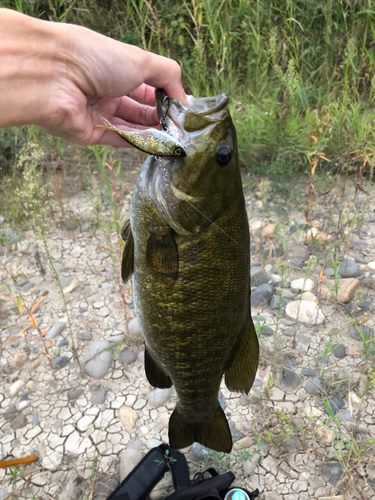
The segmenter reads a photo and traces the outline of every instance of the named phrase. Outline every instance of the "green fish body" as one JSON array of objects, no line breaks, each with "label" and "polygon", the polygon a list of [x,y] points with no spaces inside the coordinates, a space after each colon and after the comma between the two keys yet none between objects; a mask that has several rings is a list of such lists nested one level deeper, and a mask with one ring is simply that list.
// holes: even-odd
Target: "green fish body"
[{"label": "green fish body", "polygon": [[249,229],[239,167],[235,130],[227,108],[227,96],[222,94],[214,98],[200,99],[189,97],[189,104],[186,108],[173,101],[167,102],[161,91],[157,91],[159,115],[169,134],[182,143],[187,152],[187,157],[166,160],[158,157],[149,157],[142,167],[133,195],[130,222],[124,226],[123,235],[126,242],[123,256],[122,275],[125,282],[134,271],[133,289],[135,308],[145,339],[145,369],[148,380],[154,387],[165,388],[175,385],[178,401],[169,423],[169,438],[172,448],[182,448],[197,442],[215,450],[229,452],[232,447],[232,438],[226,417],[218,402],[218,395],[223,374],[228,390],[248,393],[253,383],[258,365],[258,341],[250,313],[250,276]]}]

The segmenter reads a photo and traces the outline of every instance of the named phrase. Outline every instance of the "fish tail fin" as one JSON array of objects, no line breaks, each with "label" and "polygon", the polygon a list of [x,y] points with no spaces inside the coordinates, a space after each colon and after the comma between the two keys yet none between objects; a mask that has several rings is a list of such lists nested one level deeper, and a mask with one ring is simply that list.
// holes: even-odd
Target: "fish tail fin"
[{"label": "fish tail fin", "polygon": [[192,421],[189,417],[182,414],[177,406],[170,417],[169,428],[169,441],[172,448],[184,448],[196,442],[213,450],[229,453],[232,448],[232,439],[230,429],[224,412],[219,404],[212,417],[201,421]]}]

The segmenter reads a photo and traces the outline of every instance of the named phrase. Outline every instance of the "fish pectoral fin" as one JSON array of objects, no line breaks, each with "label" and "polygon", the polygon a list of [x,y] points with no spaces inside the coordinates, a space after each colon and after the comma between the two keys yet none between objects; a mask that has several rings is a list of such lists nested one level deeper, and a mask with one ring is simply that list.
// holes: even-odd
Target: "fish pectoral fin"
[{"label": "fish pectoral fin", "polygon": [[169,388],[172,386],[172,382],[169,376],[164,369],[152,355],[149,351],[147,347],[145,347],[145,368],[146,376],[150,384],[154,387],[163,389],[165,388]]},{"label": "fish pectoral fin", "polygon": [[125,243],[125,245],[122,256],[121,275],[123,282],[126,283],[134,272],[134,240],[130,224],[130,220],[127,220],[124,225],[121,231],[121,237]]},{"label": "fish pectoral fin", "polygon": [[147,241],[146,256],[147,263],[150,269],[157,272],[162,277],[168,277],[176,280],[178,275],[179,263],[178,249],[173,232],[171,229],[167,234],[159,235],[151,233]]},{"label": "fish pectoral fin", "polygon": [[177,449],[186,447],[196,442],[213,450],[229,453],[232,448],[232,439],[230,429],[224,412],[218,403],[217,408],[211,418],[205,418],[201,421],[195,421],[190,418],[182,414],[177,406],[170,417],[169,426],[169,438],[170,446]]},{"label": "fish pectoral fin", "polygon": [[255,328],[251,317],[250,315],[247,326],[240,343],[229,366],[225,371],[225,384],[230,391],[245,392],[247,395],[253,384],[258,366],[259,356],[259,344]]}]

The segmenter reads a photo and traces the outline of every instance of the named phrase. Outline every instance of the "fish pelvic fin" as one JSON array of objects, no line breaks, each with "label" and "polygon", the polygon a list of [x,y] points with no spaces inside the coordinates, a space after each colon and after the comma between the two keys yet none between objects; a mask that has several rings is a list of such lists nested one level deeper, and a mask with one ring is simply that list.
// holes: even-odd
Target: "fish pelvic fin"
[{"label": "fish pelvic fin", "polygon": [[248,322],[240,343],[229,366],[225,371],[225,384],[230,391],[242,392],[248,394],[253,384],[258,366],[259,358],[259,344],[255,328],[251,316],[249,316]]},{"label": "fish pelvic fin", "polygon": [[125,243],[125,246],[122,257],[121,274],[122,279],[125,284],[134,272],[134,240],[130,224],[130,220],[127,220],[124,225],[121,231],[121,237]]},{"label": "fish pelvic fin", "polygon": [[177,406],[170,417],[169,426],[169,440],[171,448],[184,448],[196,442],[213,450],[228,453],[232,450],[232,439],[230,429],[224,412],[218,403],[216,410],[211,418],[206,418],[201,421],[194,421],[189,417],[182,414]]},{"label": "fish pelvic fin", "polygon": [[169,376],[164,369],[152,355],[146,345],[145,350],[145,368],[146,376],[150,384],[154,387],[163,389],[165,388],[169,388],[172,386],[172,382]]}]

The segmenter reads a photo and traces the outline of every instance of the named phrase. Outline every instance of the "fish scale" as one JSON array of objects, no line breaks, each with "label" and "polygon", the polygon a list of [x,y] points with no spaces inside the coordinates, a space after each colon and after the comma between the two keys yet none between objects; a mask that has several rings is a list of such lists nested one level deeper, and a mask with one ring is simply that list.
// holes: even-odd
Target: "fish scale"
[{"label": "fish scale", "polygon": [[[229,452],[232,446],[231,434],[225,415],[218,402],[218,395],[223,374],[228,389],[248,393],[253,382],[258,364],[259,346],[250,312],[250,280],[249,229],[239,167],[234,127],[226,107],[227,98],[220,95],[210,100],[205,108],[203,100],[190,98],[187,109],[175,103],[168,108],[168,115],[163,114],[167,126],[177,114],[181,125],[184,112],[189,119],[189,133],[182,134],[187,143],[182,142],[188,153],[187,158],[166,160],[150,156],[143,165],[133,194],[130,223],[127,227],[125,248],[123,258],[123,277],[127,278],[134,271],[133,281],[135,309],[146,343],[145,360],[146,375],[151,384],[159,388],[174,386],[179,400],[169,422],[169,436],[171,447],[186,447],[196,441],[215,450]],[[209,116],[211,107],[216,113],[209,123],[211,136],[207,138],[206,129],[193,131],[194,123],[203,128],[208,120],[202,118],[202,110]],[[231,154],[227,165],[219,165],[214,153],[224,146]],[[188,204],[182,193],[186,193],[186,199],[196,199],[194,204]],[[204,147],[198,142],[204,136]],[[194,143],[199,152],[194,155]],[[205,182],[200,182],[204,174]]]}]

